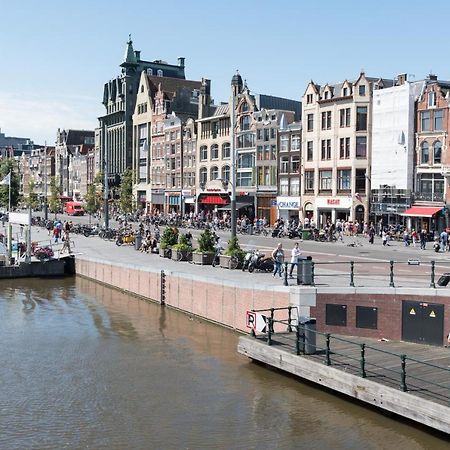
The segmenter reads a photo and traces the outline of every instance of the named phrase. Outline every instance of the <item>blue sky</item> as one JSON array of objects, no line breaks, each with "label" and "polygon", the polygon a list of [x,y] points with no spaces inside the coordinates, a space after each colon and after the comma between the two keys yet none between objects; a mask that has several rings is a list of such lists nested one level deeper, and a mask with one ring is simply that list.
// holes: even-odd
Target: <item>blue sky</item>
[{"label": "blue sky", "polygon": [[179,56],[186,57],[186,74],[189,79],[211,78],[212,92],[216,102],[227,101],[231,76],[237,68],[253,92],[300,99],[310,78],[320,84],[356,78],[362,68],[368,75],[390,78],[399,73],[415,74],[415,80],[425,77],[431,70],[442,79],[450,79],[448,44],[446,37],[448,3],[444,0],[435,0],[430,8],[424,2],[407,0],[367,2],[348,0],[326,0],[318,1],[288,0],[205,1],[201,0],[156,2],[149,0],[94,0],[86,1],[22,0],[18,2],[2,2],[0,36],[0,127],[6,134],[33,138],[36,143],[54,143],[57,128],[93,128],[98,124],[96,118],[104,112],[101,103],[103,83],[118,74],[128,34],[132,34],[135,49],[141,50],[141,57],[148,60],[162,59],[174,64]]}]

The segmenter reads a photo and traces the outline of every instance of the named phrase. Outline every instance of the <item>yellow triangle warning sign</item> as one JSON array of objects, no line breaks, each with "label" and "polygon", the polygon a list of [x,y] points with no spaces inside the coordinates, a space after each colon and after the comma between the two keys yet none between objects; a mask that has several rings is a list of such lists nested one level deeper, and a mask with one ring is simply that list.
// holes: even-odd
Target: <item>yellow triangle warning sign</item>
[{"label": "yellow triangle warning sign", "polygon": [[412,307],[409,313],[411,315],[416,315],[415,309],[413,308]]},{"label": "yellow triangle warning sign", "polygon": [[432,310],[429,316],[430,317],[435,318],[436,316],[435,312]]}]

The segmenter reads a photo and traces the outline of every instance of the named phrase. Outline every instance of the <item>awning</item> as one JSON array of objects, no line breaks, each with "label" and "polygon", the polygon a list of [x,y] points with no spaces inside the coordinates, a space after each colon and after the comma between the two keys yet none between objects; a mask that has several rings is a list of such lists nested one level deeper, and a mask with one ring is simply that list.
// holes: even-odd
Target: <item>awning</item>
[{"label": "awning", "polygon": [[400,215],[402,216],[413,217],[431,217],[435,214],[443,209],[443,207],[430,207],[414,206],[401,213]]},{"label": "awning", "polygon": [[[252,203],[248,203],[236,202],[236,210],[238,210],[242,208],[247,207],[253,206],[253,204]],[[229,204],[225,206],[217,209],[220,209],[218,210],[225,211],[223,210],[231,211],[231,205]]]},{"label": "awning", "polygon": [[228,203],[226,199],[225,199],[220,196],[207,195],[207,196],[200,198],[199,202],[202,204],[222,205],[226,205]]}]

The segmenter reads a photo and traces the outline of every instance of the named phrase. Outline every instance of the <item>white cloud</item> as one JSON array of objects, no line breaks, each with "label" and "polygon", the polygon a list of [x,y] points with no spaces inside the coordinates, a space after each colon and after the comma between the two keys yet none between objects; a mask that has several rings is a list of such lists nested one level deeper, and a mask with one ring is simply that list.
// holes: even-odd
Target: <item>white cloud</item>
[{"label": "white cloud", "polygon": [[49,145],[53,144],[56,138],[57,128],[88,129],[94,129],[98,124],[97,117],[103,114],[103,108],[100,102],[102,98],[96,98],[84,96],[75,96],[52,94],[51,98],[33,94],[33,95],[0,91],[0,129],[8,136],[28,137],[36,143],[43,144],[45,140]]}]

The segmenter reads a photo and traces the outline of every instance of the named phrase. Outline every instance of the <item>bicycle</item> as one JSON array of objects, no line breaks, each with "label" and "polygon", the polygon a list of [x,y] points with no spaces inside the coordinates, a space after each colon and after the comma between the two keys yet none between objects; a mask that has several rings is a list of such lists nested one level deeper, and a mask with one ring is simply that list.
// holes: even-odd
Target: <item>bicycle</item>
[{"label": "bicycle", "polygon": [[236,269],[239,265],[240,261],[238,257],[236,256],[231,256],[230,260],[229,261],[229,269]]}]

